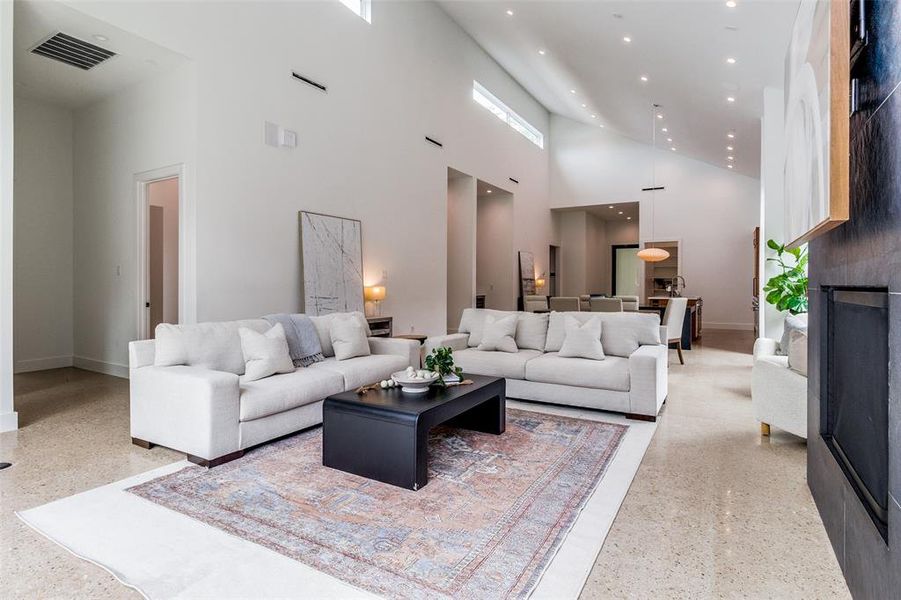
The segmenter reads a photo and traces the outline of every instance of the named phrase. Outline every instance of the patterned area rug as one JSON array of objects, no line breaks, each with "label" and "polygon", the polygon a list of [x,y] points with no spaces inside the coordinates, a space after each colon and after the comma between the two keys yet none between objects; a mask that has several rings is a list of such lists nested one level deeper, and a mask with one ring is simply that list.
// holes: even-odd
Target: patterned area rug
[{"label": "patterned area rug", "polygon": [[508,409],[506,432],[499,436],[449,428],[435,428],[430,437],[429,484],[416,493],[321,466],[321,427],[254,450],[238,460],[213,469],[191,467],[128,489],[134,494],[271,549],[368,591],[392,598],[524,598],[530,594],[613,457],[627,428],[621,425]]}]

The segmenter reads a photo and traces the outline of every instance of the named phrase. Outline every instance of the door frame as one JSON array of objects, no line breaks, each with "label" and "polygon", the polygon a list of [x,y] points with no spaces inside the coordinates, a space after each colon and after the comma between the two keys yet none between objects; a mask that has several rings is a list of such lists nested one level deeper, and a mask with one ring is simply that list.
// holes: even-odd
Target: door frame
[{"label": "door frame", "polygon": [[[617,244],[611,245],[611,295],[616,297],[616,251],[619,249],[636,249],[640,247],[638,243],[631,244]],[[641,285],[639,282],[639,292],[641,289]],[[641,274],[639,274],[639,279],[641,279]]]},{"label": "door frame", "polygon": [[151,338],[149,309],[146,304],[149,300],[149,205],[148,185],[155,182],[174,178],[178,179],[179,235],[179,254],[178,295],[179,323],[196,323],[196,285],[194,251],[194,235],[195,227],[193,196],[188,193],[187,171],[184,162],[138,173],[134,177],[137,234],[136,267],[136,339],[142,340]]}]

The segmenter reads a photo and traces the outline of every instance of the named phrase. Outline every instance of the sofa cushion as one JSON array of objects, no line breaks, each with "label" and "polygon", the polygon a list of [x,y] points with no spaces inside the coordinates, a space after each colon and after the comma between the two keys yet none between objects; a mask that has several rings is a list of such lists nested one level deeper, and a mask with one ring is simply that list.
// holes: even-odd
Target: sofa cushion
[{"label": "sofa cushion", "polygon": [[517,347],[521,349],[530,349],[543,351],[545,345],[547,333],[549,317],[547,313],[532,313],[520,312],[516,328],[515,339]]},{"label": "sofa cushion", "polygon": [[291,373],[282,374],[251,382],[241,382],[239,399],[240,409],[239,417],[242,422],[269,416],[321,400],[330,395],[345,391],[343,377],[337,372],[307,368],[300,368]]},{"label": "sofa cushion", "polygon": [[264,333],[259,333],[251,329],[243,327],[238,329],[245,361],[245,374],[241,376],[243,381],[253,381],[265,378],[275,374],[292,373],[295,369],[289,350],[284,328],[281,323],[277,323]]},{"label": "sofa cushion", "polygon": [[803,313],[798,315],[788,314],[784,320],[784,328],[782,337],[779,346],[778,354],[788,356],[789,352],[792,332],[797,331],[802,331],[806,334],[808,327],[808,313]]},{"label": "sofa cushion", "polygon": [[315,316],[309,316],[315,326],[322,350],[323,356],[327,357],[331,357],[335,355],[331,339],[330,332],[331,324],[333,320],[351,318],[357,319],[360,323],[367,337],[371,335],[371,331],[368,322],[363,313],[358,311],[347,313],[333,313],[325,315]]},{"label": "sofa cushion", "polygon": [[629,359],[616,356],[608,356],[602,361],[579,358],[563,358],[555,352],[543,355],[527,362],[525,369],[526,380],[530,381],[618,391],[630,391],[630,382]]},{"label": "sofa cushion", "polygon": [[485,320],[487,316],[491,316],[497,319],[507,316],[511,312],[489,309],[485,309],[465,308],[462,314],[460,323],[458,329],[458,333],[469,333],[468,347],[477,347],[481,342]]},{"label": "sofa cushion", "polygon": [[405,369],[408,365],[408,358],[399,355],[379,354],[370,354],[372,355],[340,360],[332,357],[313,365],[308,369],[317,370],[324,370],[340,374],[344,379],[344,390],[350,390],[388,378],[394,372]]},{"label": "sofa cushion", "polygon": [[517,325],[517,316],[514,314],[510,314],[503,317],[497,318],[490,316],[486,317],[483,328],[482,338],[477,348],[483,351],[499,351],[511,353],[515,353],[518,349],[514,337]]},{"label": "sofa cushion", "polygon": [[453,351],[454,363],[463,369],[464,373],[471,374],[520,379],[525,379],[525,367],[528,361],[542,355],[538,350],[520,350],[515,353],[484,351],[470,348],[465,350]]},{"label": "sofa cushion", "polygon": [[548,332],[545,347],[545,352],[558,352],[562,346],[565,336],[565,316],[570,315],[582,324],[594,317],[600,318],[602,323],[601,341],[605,354],[627,358],[641,345],[660,345],[660,321],[658,315],[647,313],[595,313],[573,312],[551,312],[549,318]]},{"label": "sofa cushion", "polygon": [[161,324],[156,327],[154,366],[171,366],[182,365],[198,367],[242,375],[245,371],[245,361],[238,330],[242,327],[261,333],[269,329],[272,325],[263,319],[252,319],[235,321],[202,323],[187,325]]},{"label": "sofa cushion", "polygon": [[787,360],[789,368],[806,377],[808,374],[808,337],[807,330],[795,329],[791,331],[787,354]]}]

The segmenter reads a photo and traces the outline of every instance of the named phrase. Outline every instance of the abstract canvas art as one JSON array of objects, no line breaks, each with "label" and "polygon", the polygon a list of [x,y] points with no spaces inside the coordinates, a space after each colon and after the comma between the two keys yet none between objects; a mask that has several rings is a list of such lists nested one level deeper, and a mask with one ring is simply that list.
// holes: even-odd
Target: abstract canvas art
[{"label": "abstract canvas art", "polygon": [[300,232],[302,299],[301,311],[309,315],[323,315],[337,312],[364,311],[363,291],[362,236],[361,221],[303,211],[299,211]]},{"label": "abstract canvas art", "polygon": [[785,64],[785,144],[784,167],[785,229],[786,241],[794,245],[806,242],[848,219],[847,156],[848,119],[847,100],[848,30],[846,16],[847,3],[818,0],[801,0],[793,29]]}]

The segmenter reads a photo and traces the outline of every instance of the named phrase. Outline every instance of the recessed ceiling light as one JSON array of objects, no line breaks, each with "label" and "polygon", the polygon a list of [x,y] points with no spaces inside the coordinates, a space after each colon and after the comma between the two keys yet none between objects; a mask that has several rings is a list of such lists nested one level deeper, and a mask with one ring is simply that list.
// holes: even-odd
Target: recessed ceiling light
[{"label": "recessed ceiling light", "polygon": [[509,16],[513,16],[514,14],[515,13],[511,10],[509,8],[506,12],[507,15]]},{"label": "recessed ceiling light", "polygon": [[727,168],[732,169],[733,169],[733,165],[731,164],[729,164],[728,163]]},{"label": "recessed ceiling light", "polygon": [[489,189],[487,191],[488,194],[492,193],[492,191],[493,190]]},{"label": "recessed ceiling light", "polygon": [[732,145],[726,147],[728,151],[732,151],[734,149]]},{"label": "recessed ceiling light", "polygon": [[671,138],[667,138],[667,142],[671,142],[670,143],[674,140]]},{"label": "recessed ceiling light", "polygon": [[735,138],[735,134],[730,132],[731,133],[727,133],[727,137],[730,139],[734,139]]},{"label": "recessed ceiling light", "polygon": [[574,89],[572,89],[570,90],[571,94],[575,94],[576,92],[576,90]]},{"label": "recessed ceiling light", "polygon": [[727,155],[727,160],[732,161],[734,160],[734,157],[730,155],[728,157]]},{"label": "recessed ceiling light", "polygon": [[632,38],[628,36],[624,36],[623,38],[623,42],[627,43],[631,43],[632,39]]},{"label": "recessed ceiling light", "polygon": [[727,0],[726,2],[726,6],[730,8],[734,8],[737,6],[737,2],[734,0]]},{"label": "recessed ceiling light", "polygon": [[663,119],[663,117],[662,113],[659,113],[656,115],[658,119]]},{"label": "recessed ceiling light", "polygon": [[539,55],[545,55],[546,53],[547,52],[543,49],[539,49],[538,51]]},{"label": "recessed ceiling light", "polygon": [[581,106],[584,108],[587,108],[587,104],[583,103]]},{"label": "recessed ceiling light", "polygon": [[672,146],[674,147],[671,147],[671,151],[676,151],[676,147]]},{"label": "recessed ceiling light", "polygon": [[611,205],[610,204],[609,209],[613,209],[614,207],[615,206]]},{"label": "recessed ceiling light", "polygon": [[736,102],[735,101],[735,97],[730,96],[726,98],[727,102],[732,103]]},{"label": "recessed ceiling light", "polygon": [[618,211],[619,216],[620,215],[624,214],[623,211]]},{"label": "recessed ceiling light", "polygon": [[668,131],[669,130],[665,127],[661,129],[662,132],[667,133]]},{"label": "recessed ceiling light", "polygon": [[640,78],[641,81],[644,82],[648,82],[648,77],[643,75]]},{"label": "recessed ceiling light", "polygon": [[597,117],[594,113],[593,115],[592,113],[591,118],[596,119]]},{"label": "recessed ceiling light", "polygon": [[105,42],[109,40],[110,39],[106,36],[101,34],[94,34],[92,37],[96,40],[100,42]]},{"label": "recessed ceiling light", "polygon": [[725,61],[729,64],[734,64],[736,63],[736,59],[732,57],[728,57]]},{"label": "recessed ceiling light", "polygon": [[631,220],[632,217],[627,217],[627,220]]}]

